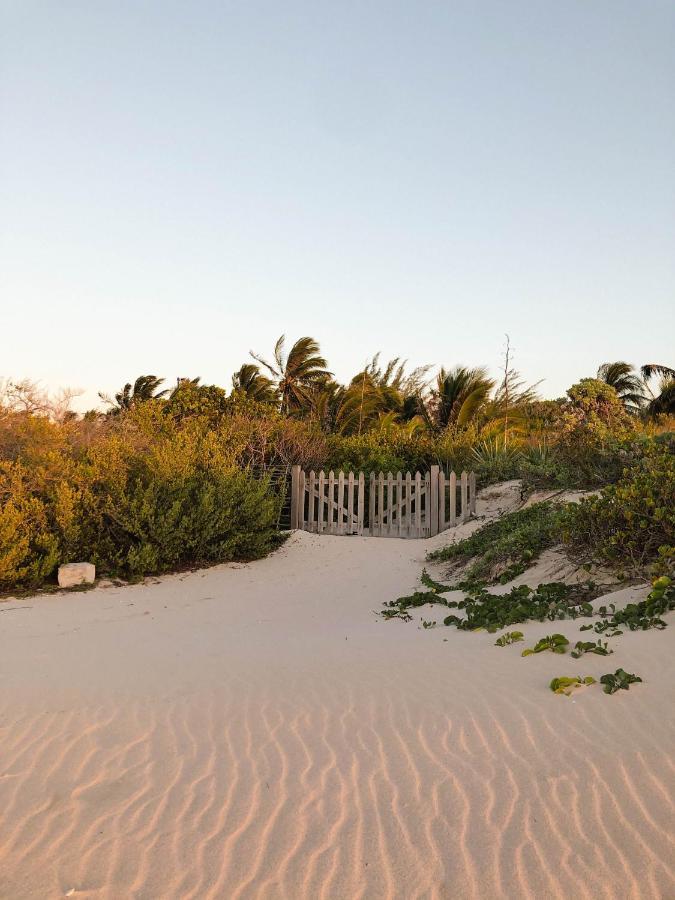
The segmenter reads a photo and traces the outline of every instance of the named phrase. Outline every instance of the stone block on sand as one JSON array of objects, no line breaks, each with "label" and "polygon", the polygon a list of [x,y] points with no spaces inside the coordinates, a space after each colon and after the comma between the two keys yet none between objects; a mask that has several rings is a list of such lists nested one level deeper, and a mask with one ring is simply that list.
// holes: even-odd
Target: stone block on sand
[{"label": "stone block on sand", "polygon": [[72,563],[61,565],[58,570],[58,583],[60,587],[71,587],[87,583],[93,583],[95,580],[95,565],[90,563],[80,562],[82,563]]}]

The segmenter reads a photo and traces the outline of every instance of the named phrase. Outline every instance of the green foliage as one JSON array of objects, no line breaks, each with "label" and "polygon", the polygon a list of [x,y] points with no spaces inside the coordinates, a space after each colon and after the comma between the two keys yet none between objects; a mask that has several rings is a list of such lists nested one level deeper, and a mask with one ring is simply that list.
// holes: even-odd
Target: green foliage
[{"label": "green foliage", "polygon": [[597,643],[577,641],[570,655],[577,660],[579,658],[586,653],[591,653],[599,655],[606,656],[614,652],[608,648],[607,642],[602,643],[599,639]]},{"label": "green foliage", "polygon": [[505,446],[500,438],[495,437],[479,442],[472,452],[472,466],[481,484],[488,484],[518,478],[521,472],[523,456],[522,451],[516,446],[509,445]]},{"label": "green foliage", "polygon": [[625,672],[621,667],[613,673],[608,673],[601,676],[600,681],[604,686],[604,692],[611,695],[619,690],[628,690],[631,683],[642,683],[642,678],[634,674]]},{"label": "green foliage", "polygon": [[628,562],[637,569],[654,562],[663,573],[675,566],[675,457],[672,446],[653,441],[642,448],[642,453],[635,463],[625,468],[620,481],[604,489],[598,497],[585,498],[577,505],[569,505],[561,522],[561,529],[564,539],[572,548],[590,555],[599,562],[613,564]]},{"label": "green foliage", "polygon": [[583,677],[579,676],[568,677],[562,676],[552,679],[549,686],[552,691],[557,694],[562,694],[569,696],[578,688],[596,683],[596,680],[590,676]]},{"label": "green foliage", "polygon": [[499,637],[495,642],[495,646],[504,647],[513,643],[522,641],[524,637],[523,633],[519,631],[510,631]]},{"label": "green foliage", "polygon": [[564,635],[557,633],[552,635],[542,638],[537,642],[533,648],[528,648],[522,651],[521,656],[525,657],[531,655],[546,651],[547,650],[559,654],[565,654],[569,641]]},{"label": "green foliage", "polygon": [[533,620],[537,621],[570,619],[593,614],[590,599],[595,593],[595,586],[591,584],[573,586],[555,582],[539,585],[535,590],[525,585],[513,588],[506,594],[494,595],[483,589],[475,589],[459,601],[447,600],[436,591],[419,591],[386,603],[381,615],[385,618],[406,618],[408,609],[429,604],[435,604],[462,611],[463,617],[452,613],[443,620],[446,626],[453,625],[459,629],[471,631],[484,629],[492,633],[509,626]]},{"label": "green foliage", "polygon": [[482,584],[499,582],[504,584],[523,572],[536,561],[543,551],[558,541],[558,525],[561,515],[561,505],[546,502],[534,504],[530,507],[507,514],[496,521],[484,525],[467,538],[428,554],[430,560],[451,561],[459,565],[472,561],[464,576],[462,586],[478,586]]},{"label": "green foliage", "polygon": [[623,609],[617,610],[612,603],[609,608],[603,606],[599,608],[600,616],[611,616],[595,623],[594,629],[597,634],[608,633],[610,629],[614,629],[614,635],[619,626],[627,627],[631,631],[655,629],[662,630],[667,627],[667,623],[660,617],[675,609],[675,585],[670,578],[663,576],[654,582],[652,590],[644,601],[627,604]]},{"label": "green foliage", "polygon": [[185,567],[262,556],[278,543],[277,524],[282,497],[263,474],[255,476],[240,463],[245,439],[232,426],[233,420],[216,428],[204,416],[169,417],[155,400],[149,399],[109,418],[86,445],[48,442],[42,447],[34,445],[18,459],[0,462],[0,590],[37,587],[50,577],[60,563],[76,560],[93,561],[101,574],[112,573],[133,577]]},{"label": "green foliage", "polygon": [[405,428],[393,427],[383,431],[370,431],[361,435],[344,436],[334,435],[329,438],[325,468],[340,471],[389,472],[426,470],[434,460],[431,442],[428,438],[411,434]]},{"label": "green foliage", "polygon": [[626,445],[635,438],[638,427],[635,418],[626,411],[614,388],[598,380],[586,378],[567,391],[569,401],[562,412],[556,446],[560,474],[566,485],[583,487],[613,482],[618,478],[625,464]]}]

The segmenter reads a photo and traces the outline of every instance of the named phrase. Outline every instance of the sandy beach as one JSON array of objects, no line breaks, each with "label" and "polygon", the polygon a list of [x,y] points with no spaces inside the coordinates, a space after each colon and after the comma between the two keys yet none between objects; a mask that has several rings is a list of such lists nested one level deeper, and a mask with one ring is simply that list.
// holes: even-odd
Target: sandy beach
[{"label": "sandy beach", "polygon": [[[523,660],[519,646],[496,648],[494,635],[421,628],[419,622],[385,621],[375,614],[384,602],[416,588],[427,550],[449,541],[448,532],[430,541],[333,537],[295,533],[275,555],[256,563],[224,566],[128,587],[103,586],[86,593],[46,595],[0,603],[1,678],[0,731],[0,897],[4,898],[260,898],[666,898],[675,896],[674,787],[675,629],[624,634],[610,660],[589,656],[577,661],[547,653]],[[552,695],[547,684],[555,674],[599,675],[620,666],[643,677],[644,683],[609,697],[596,685],[571,698]],[[579,622],[522,625],[527,643],[557,629],[577,641]],[[624,590],[619,599],[647,594],[645,587]],[[480,502],[478,513],[494,514],[494,502]]]}]

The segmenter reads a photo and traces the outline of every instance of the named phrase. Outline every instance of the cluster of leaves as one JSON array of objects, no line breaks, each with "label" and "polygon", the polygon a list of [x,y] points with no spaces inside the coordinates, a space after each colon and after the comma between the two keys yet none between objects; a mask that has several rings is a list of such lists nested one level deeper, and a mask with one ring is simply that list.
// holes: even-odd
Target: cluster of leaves
[{"label": "cluster of leaves", "polygon": [[577,641],[574,650],[572,650],[571,654],[573,658],[577,659],[586,653],[590,653],[598,655],[606,656],[614,652],[608,648],[607,642],[602,643],[599,639],[597,643],[589,642]]},{"label": "cluster of leaves", "polygon": [[505,515],[499,519],[483,526],[467,538],[430,553],[428,558],[437,561],[452,561],[457,568],[472,560],[465,573],[460,586],[466,588],[497,582],[504,584],[523,572],[537,560],[541,553],[559,540],[559,523],[562,513],[561,505],[544,501]]},{"label": "cluster of leaves", "polygon": [[592,616],[593,610],[590,600],[597,595],[596,587],[591,582],[584,585],[567,585],[563,583],[554,582],[540,585],[534,590],[526,585],[512,588],[508,593],[499,595],[490,593],[482,588],[469,592],[460,600],[448,600],[442,595],[452,588],[441,584],[442,590],[419,591],[386,603],[381,615],[387,619],[394,618],[411,619],[408,610],[428,604],[435,604],[464,612],[463,617],[452,613],[444,618],[445,626],[453,625],[461,630],[471,631],[484,629],[491,633],[512,625],[532,621],[575,619],[580,616]]},{"label": "cluster of leaves", "polygon": [[495,642],[495,646],[504,647],[511,644],[522,641],[524,637],[523,633],[519,631],[510,631],[499,637]]},{"label": "cluster of leaves", "polygon": [[642,683],[642,678],[634,674],[625,672],[621,667],[613,673],[608,673],[600,677],[600,681],[604,686],[604,692],[608,694],[612,694],[619,690],[628,690],[631,683]]},{"label": "cluster of leaves", "polygon": [[570,641],[563,634],[555,633],[555,634],[541,638],[533,648],[528,648],[522,651],[521,656],[525,657],[531,655],[546,651],[550,651],[554,653],[561,654],[565,654]]},{"label": "cluster of leaves", "polygon": [[570,696],[576,688],[589,685],[596,683],[596,680],[591,676],[582,677],[580,676],[573,676],[569,677],[561,676],[552,679],[549,686],[554,693]]},{"label": "cluster of leaves", "polygon": [[[592,627],[595,632],[599,634],[605,633],[609,636],[615,636],[621,634],[620,627],[627,627],[630,631],[645,630],[655,628],[661,630],[667,627],[667,623],[660,617],[675,609],[675,584],[668,576],[662,576],[654,582],[653,587],[647,598],[643,601],[627,604],[624,608],[617,610],[613,603],[608,607],[600,607],[598,611],[601,616],[606,616],[600,621],[595,623]],[[590,630],[591,626],[582,626],[581,630]]]}]

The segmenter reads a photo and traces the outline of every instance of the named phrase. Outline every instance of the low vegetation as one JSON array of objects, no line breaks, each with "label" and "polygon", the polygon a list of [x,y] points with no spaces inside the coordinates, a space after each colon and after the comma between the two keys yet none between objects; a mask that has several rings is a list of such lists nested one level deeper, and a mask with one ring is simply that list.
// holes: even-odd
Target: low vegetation
[{"label": "low vegetation", "polygon": [[554,653],[561,654],[565,654],[570,641],[562,634],[557,633],[552,635],[543,637],[535,644],[533,648],[527,648],[522,651],[521,656],[525,657],[546,651],[550,651]]},{"label": "low vegetation", "polygon": [[621,667],[613,673],[609,673],[601,676],[600,681],[604,686],[604,692],[611,695],[619,690],[628,690],[631,683],[642,683],[642,678],[634,674],[625,672]]},{"label": "low vegetation", "polygon": [[580,687],[591,685],[596,683],[596,679],[591,676],[573,676],[569,677],[561,676],[552,679],[549,686],[551,691],[557,694],[563,694],[569,697],[575,690]]}]

